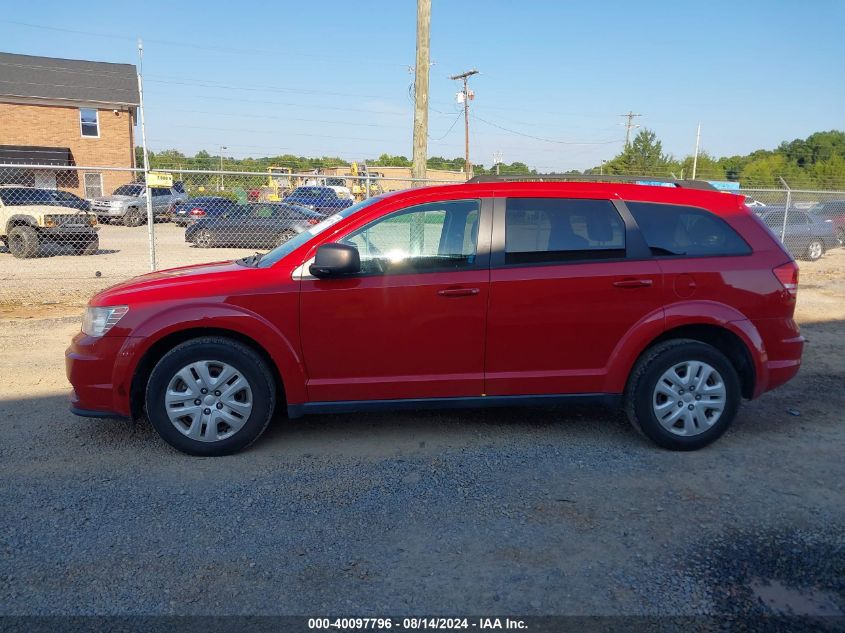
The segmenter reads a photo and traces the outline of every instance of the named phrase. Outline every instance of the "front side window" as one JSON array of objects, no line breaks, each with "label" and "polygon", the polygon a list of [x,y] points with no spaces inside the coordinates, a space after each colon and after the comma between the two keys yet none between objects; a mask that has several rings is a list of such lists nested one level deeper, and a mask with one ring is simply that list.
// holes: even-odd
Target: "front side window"
[{"label": "front side window", "polygon": [[84,182],[85,198],[94,198],[103,196],[102,177],[100,173],[85,173],[84,178]]},{"label": "front side window", "polygon": [[723,220],[705,209],[681,205],[664,204],[641,202],[626,202],[654,256],[725,256],[750,254],[751,250],[745,241]]},{"label": "front side window", "polygon": [[386,216],[348,235],[341,242],[357,247],[361,260],[361,272],[365,274],[394,274],[454,270],[472,267],[475,263],[477,248],[479,204],[476,200],[431,203],[412,207]]},{"label": "front side window", "polygon": [[625,228],[624,223],[610,200],[539,198],[510,198],[507,202],[505,218],[505,264],[517,264],[568,261],[584,259],[610,259],[625,257]]},{"label": "front side window", "polygon": [[84,137],[99,137],[98,112],[96,109],[90,108],[79,108],[80,117],[81,135]]}]

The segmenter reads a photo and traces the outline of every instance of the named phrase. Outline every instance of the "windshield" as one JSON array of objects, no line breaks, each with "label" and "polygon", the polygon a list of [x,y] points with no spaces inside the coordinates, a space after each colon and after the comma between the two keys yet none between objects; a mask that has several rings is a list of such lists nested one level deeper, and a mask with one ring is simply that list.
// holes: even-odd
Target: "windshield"
[{"label": "windshield", "polygon": [[272,250],[262,257],[256,265],[261,268],[270,267],[295,250],[339,221],[345,219],[378,201],[383,198],[379,196],[366,199],[345,209],[327,218],[318,224],[301,233]]},{"label": "windshield", "polygon": [[295,189],[289,197],[291,198],[308,199],[314,199],[322,197],[331,192],[330,189],[327,193],[327,188],[315,187],[300,187]]},{"label": "windshield", "polygon": [[137,185],[123,185],[114,190],[113,195],[139,196],[143,194],[144,190],[144,187]]}]

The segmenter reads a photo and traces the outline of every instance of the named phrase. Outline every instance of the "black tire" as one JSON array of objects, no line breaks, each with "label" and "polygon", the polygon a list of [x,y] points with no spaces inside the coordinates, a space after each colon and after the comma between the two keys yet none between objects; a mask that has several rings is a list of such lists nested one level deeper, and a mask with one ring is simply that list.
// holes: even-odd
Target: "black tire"
[{"label": "black tire", "polygon": [[[676,339],[656,345],[645,352],[635,365],[630,375],[625,395],[625,411],[629,420],[635,428],[658,445],[671,450],[688,451],[699,449],[715,441],[727,430],[735,417],[741,400],[741,388],[737,372],[729,360],[717,349],[704,343],[688,339]],[[656,387],[664,372],[685,361],[703,361],[715,369],[721,376],[726,391],[724,408],[720,416],[712,426],[696,435],[682,436],[669,431],[660,424],[652,406]]]},{"label": "black tire", "polygon": [[95,235],[86,241],[81,241],[74,245],[74,252],[78,255],[82,256],[95,255],[99,249],[99,235]]},{"label": "black tire", "polygon": [[[230,339],[219,337],[201,337],[178,345],[164,356],[156,365],[148,380],[145,396],[146,413],[153,426],[165,441],[178,450],[190,455],[203,456],[219,456],[232,454],[244,449],[257,440],[268,426],[275,407],[275,383],[266,362],[252,349]],[[243,427],[228,438],[212,441],[202,441],[191,439],[178,430],[167,414],[164,398],[168,385],[178,371],[192,363],[206,360],[228,363],[245,377],[252,393],[253,407]]]},{"label": "black tire", "polygon": [[14,257],[22,259],[36,257],[39,252],[39,236],[37,232],[33,227],[27,226],[15,226],[10,229],[8,237],[8,248]]},{"label": "black tire", "polygon": [[845,228],[840,228],[838,231],[837,236],[837,240],[840,246],[845,246]]},{"label": "black tire", "polygon": [[130,227],[137,227],[144,223],[144,219],[139,208],[129,208],[126,213],[123,220],[125,226]]}]

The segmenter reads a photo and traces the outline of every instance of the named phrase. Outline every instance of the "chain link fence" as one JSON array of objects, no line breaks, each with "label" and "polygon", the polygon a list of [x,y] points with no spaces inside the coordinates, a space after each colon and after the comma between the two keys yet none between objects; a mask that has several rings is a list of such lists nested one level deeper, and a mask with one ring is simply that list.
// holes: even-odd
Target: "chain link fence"
[{"label": "chain link fence", "polygon": [[[368,197],[417,185],[446,184],[454,180],[429,180],[415,184],[408,178],[375,174],[353,175],[348,167],[325,169],[312,173],[293,173],[290,168],[272,167],[265,172],[169,170],[162,181],[151,176],[148,189],[142,169],[92,168],[39,165],[0,165],[0,305],[43,304],[84,305],[95,292],[151,270],[238,258],[275,247],[330,216]],[[845,237],[845,191],[818,191],[790,189],[742,189],[749,206],[782,241],[798,260],[819,260],[841,250]],[[438,227],[442,229],[443,213],[433,212],[390,228],[409,232],[398,243],[419,247],[421,256],[437,242]],[[361,248],[387,253],[395,240],[387,234],[363,235]],[[472,236],[473,215],[466,216],[466,236]]]}]

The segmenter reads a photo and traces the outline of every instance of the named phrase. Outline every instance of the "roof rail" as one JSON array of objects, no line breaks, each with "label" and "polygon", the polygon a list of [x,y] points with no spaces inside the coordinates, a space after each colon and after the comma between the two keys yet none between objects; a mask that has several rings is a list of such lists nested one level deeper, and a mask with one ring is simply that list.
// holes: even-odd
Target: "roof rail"
[{"label": "roof rail", "polygon": [[466,182],[471,183],[526,181],[538,182],[553,181],[617,182],[626,182],[636,184],[664,183],[673,185],[679,188],[718,191],[712,184],[706,181],[648,176],[579,174],[524,174],[522,175],[482,175],[473,177]]}]

